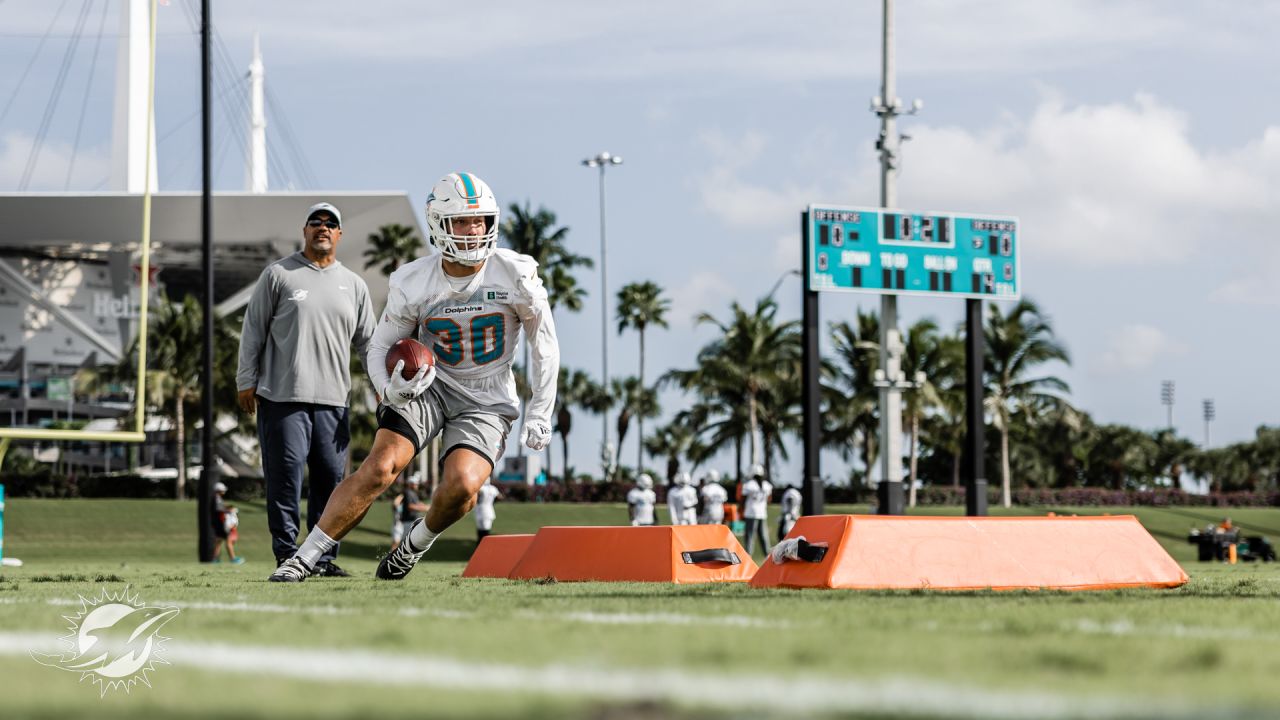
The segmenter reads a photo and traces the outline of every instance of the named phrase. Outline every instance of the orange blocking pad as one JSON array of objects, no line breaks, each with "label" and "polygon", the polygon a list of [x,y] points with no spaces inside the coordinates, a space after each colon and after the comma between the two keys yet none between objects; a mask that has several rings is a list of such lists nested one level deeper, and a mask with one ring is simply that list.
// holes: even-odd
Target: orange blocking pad
[{"label": "orange blocking pad", "polygon": [[534,534],[513,534],[509,535],[490,535],[482,539],[470,559],[461,577],[476,578],[482,577],[497,578],[506,578],[533,541]]},{"label": "orange blocking pad", "polygon": [[[544,527],[539,530],[529,548],[508,576],[514,579],[531,579],[551,577],[560,581],[629,581],[678,583],[747,582],[759,568],[725,525],[696,525],[691,526],[609,527]],[[719,561],[687,563],[684,553],[718,549],[734,554],[740,561],[736,564]]]},{"label": "orange blocking pad", "polygon": [[829,543],[828,552],[821,562],[788,561],[780,565],[767,558],[750,584],[755,587],[879,589],[1050,589],[1079,590],[1136,587],[1170,588],[1184,585],[1190,578],[1133,516],[1075,517],[924,517],[835,515],[801,517],[788,537],[804,536],[809,543]]}]

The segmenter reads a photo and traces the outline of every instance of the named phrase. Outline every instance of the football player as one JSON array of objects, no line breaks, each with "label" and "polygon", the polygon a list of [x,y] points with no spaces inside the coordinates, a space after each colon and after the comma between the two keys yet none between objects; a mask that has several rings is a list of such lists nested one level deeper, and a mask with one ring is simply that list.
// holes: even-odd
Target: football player
[{"label": "football player", "polygon": [[724,522],[724,504],[727,500],[727,492],[720,482],[720,473],[714,469],[708,471],[704,478],[700,493],[703,503],[703,508],[700,520],[701,524],[719,524]]},{"label": "football player", "polygon": [[653,490],[653,479],[648,473],[641,473],[637,480],[637,486],[629,491],[627,497],[631,526],[651,526],[655,524],[655,515],[654,508],[656,500],[656,496]]},{"label": "football player", "polygon": [[681,477],[681,473],[677,473],[670,481],[667,487],[666,500],[668,508],[669,521],[671,525],[681,525],[683,520],[683,499],[682,486],[680,482]]},{"label": "football player", "polygon": [[801,513],[802,496],[799,490],[793,486],[789,486],[783,493],[780,500],[781,511],[778,529],[778,542],[784,540],[795,524]]},{"label": "football player", "polygon": [[677,481],[680,486],[680,496],[681,506],[680,511],[681,525],[697,525],[697,508],[699,497],[698,491],[695,487],[690,473],[682,472],[677,475]]},{"label": "football player", "polygon": [[763,551],[768,553],[769,547],[766,536],[767,508],[773,489],[771,483],[766,479],[763,465],[756,463],[751,466],[748,480],[743,487],[743,494],[745,501],[745,549],[749,555],[753,552],[755,540],[758,536]]},{"label": "football player", "polygon": [[[387,304],[370,344],[367,368],[374,387],[379,389],[378,428],[370,454],[357,471],[337,486],[324,514],[297,553],[278,568],[269,580],[280,582],[303,582],[319,556],[358,524],[373,501],[434,436],[443,433],[442,478],[425,516],[413,522],[398,547],[381,560],[375,575],[384,580],[403,580],[440,534],[474,507],[476,496],[504,452],[507,436],[521,412],[511,366],[521,329],[531,348],[531,397],[526,408],[522,439],[532,451],[544,450],[551,438],[550,416],[555,400],[560,351],[546,293],[533,258],[497,247],[500,208],[490,187],[472,174],[463,172],[448,174],[434,185],[425,205],[431,243],[440,252],[411,261],[390,275]],[[432,348],[436,359],[406,380],[401,361],[388,376],[385,360],[389,347],[404,337],[413,337]]]},{"label": "football player", "polygon": [[486,478],[485,482],[478,491],[475,508],[473,513],[477,529],[477,543],[481,541],[487,536],[491,534],[493,524],[496,519],[496,512],[494,506],[494,501],[501,496],[501,492],[493,485],[490,479]]}]

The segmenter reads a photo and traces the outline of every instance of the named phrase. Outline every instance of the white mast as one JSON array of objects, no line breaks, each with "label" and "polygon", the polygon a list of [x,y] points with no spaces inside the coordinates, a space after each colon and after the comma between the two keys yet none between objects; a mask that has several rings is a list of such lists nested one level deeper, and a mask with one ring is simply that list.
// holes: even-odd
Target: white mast
[{"label": "white mast", "polygon": [[251,104],[250,133],[250,144],[247,171],[247,186],[252,193],[266,193],[268,188],[268,175],[266,149],[266,125],[264,95],[264,68],[261,57],[258,34],[254,33],[253,56],[249,69]]},{"label": "white mast", "polygon": [[[110,187],[115,190],[138,194],[144,193],[146,156],[149,37],[149,6],[147,0],[126,0],[121,3],[121,23],[116,75],[116,86],[113,121],[112,166]],[[157,160],[154,134],[151,139],[150,166],[150,191],[158,191]]]}]

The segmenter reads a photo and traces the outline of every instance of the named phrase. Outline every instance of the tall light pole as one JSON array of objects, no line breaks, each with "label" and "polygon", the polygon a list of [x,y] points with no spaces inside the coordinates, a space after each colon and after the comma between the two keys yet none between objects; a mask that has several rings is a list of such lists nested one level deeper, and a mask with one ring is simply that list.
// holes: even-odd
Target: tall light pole
[{"label": "tall light pole", "polygon": [[[906,384],[901,375],[901,361],[904,348],[898,328],[896,294],[881,294],[880,327],[880,364],[885,378],[879,385],[881,464],[881,479],[877,489],[879,514],[900,515],[904,509],[901,434],[901,390]],[[872,99],[871,109],[881,120],[881,129],[876,145],[881,160],[881,208],[896,207],[896,177],[899,164],[899,150],[903,138],[896,129],[896,116],[903,114],[913,114],[923,106],[920,100],[914,101],[910,109],[905,110],[896,94],[894,59],[894,35],[893,0],[883,0],[882,49],[882,81],[881,96]]]},{"label": "tall light pole", "polygon": [[781,274],[772,287],[769,293],[765,296],[768,299],[772,299],[778,290],[783,281],[788,277],[793,276],[802,276],[801,270],[797,269],[786,270],[782,275]]},{"label": "tall light pole", "polygon": [[1216,417],[1215,403],[1213,399],[1203,399],[1203,417],[1205,424],[1205,435],[1204,448],[1207,449],[1210,447],[1210,424]]},{"label": "tall light pole", "polygon": [[1167,407],[1167,426],[1171,431],[1173,428],[1173,423],[1172,416],[1175,397],[1175,382],[1171,380],[1162,381],[1161,394],[1161,403]]},{"label": "tall light pole", "polygon": [[[608,300],[605,185],[606,168],[612,165],[620,165],[624,160],[605,151],[595,156],[581,161],[583,166],[599,169],[600,241],[601,304],[602,308],[601,322],[602,330],[602,386],[608,393],[609,387],[608,358],[607,354],[608,340]],[[602,428],[601,455],[603,468],[602,479],[608,479],[612,454],[609,442],[608,413],[602,413]]]}]

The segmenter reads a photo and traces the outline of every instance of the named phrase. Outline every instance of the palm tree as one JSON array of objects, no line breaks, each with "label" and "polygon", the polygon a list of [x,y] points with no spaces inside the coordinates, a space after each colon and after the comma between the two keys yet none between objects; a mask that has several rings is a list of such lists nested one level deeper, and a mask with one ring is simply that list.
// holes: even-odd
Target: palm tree
[{"label": "palm tree", "polygon": [[364,250],[365,269],[381,263],[380,271],[385,275],[389,276],[402,265],[414,259],[422,248],[423,244],[410,227],[396,223],[380,226],[377,232],[368,235],[368,247]]},{"label": "palm tree", "polygon": [[[500,231],[506,246],[519,253],[530,256],[542,269],[547,281],[549,302],[553,308],[562,305],[573,311],[580,309],[582,293],[569,271],[576,267],[592,268],[592,259],[570,252],[565,243],[570,228],[564,227],[555,228],[556,215],[544,207],[532,212],[527,201],[524,208],[513,202],[508,208],[508,218],[501,224]],[[556,270],[561,273],[557,279]],[[574,297],[579,298],[575,304]]]},{"label": "palm tree", "polygon": [[[556,228],[556,215],[544,207],[532,212],[527,201],[523,207],[515,203],[509,205],[507,218],[500,226],[501,239],[510,249],[530,257],[542,268],[548,293],[548,302],[553,309],[562,304],[571,311],[580,310],[583,293],[568,270],[578,266],[592,267],[592,260],[569,251],[565,243],[569,231],[567,227]],[[525,373],[529,370],[529,344],[527,338],[522,344]],[[524,449],[523,444],[518,444],[517,453],[523,457]]]},{"label": "palm tree", "polygon": [[549,306],[554,310],[558,307],[563,307],[572,312],[580,312],[583,307],[583,299],[586,295],[586,290],[577,284],[577,278],[558,263],[545,272]]},{"label": "palm tree", "polygon": [[879,410],[879,392],[873,379],[879,366],[879,318],[874,311],[858,311],[853,327],[846,322],[833,323],[830,327],[834,358],[824,372],[827,381],[821,388],[829,422],[824,428],[823,446],[834,448],[846,462],[853,458],[855,448],[860,444],[864,470],[863,483],[869,484],[878,452]]},{"label": "palm tree", "polygon": [[[639,383],[643,388],[645,377],[645,329],[651,325],[668,328],[665,316],[670,307],[670,301],[662,296],[662,288],[652,281],[625,284],[618,292],[618,334],[629,328],[634,328],[639,334]],[[643,416],[637,418],[638,434],[640,438],[637,450],[637,468],[643,467],[644,448]]]},{"label": "palm tree", "polygon": [[909,439],[909,480],[908,507],[916,507],[920,424],[925,413],[942,404],[942,393],[948,388],[963,387],[964,358],[962,341],[957,337],[939,335],[936,323],[930,319],[922,319],[908,329],[902,359],[902,370],[913,385],[903,392],[903,396]]},{"label": "palm tree", "polygon": [[1011,484],[1009,460],[1009,439],[1011,414],[1020,406],[1029,405],[1039,398],[1057,398],[1050,391],[1069,393],[1068,384],[1055,376],[1027,377],[1038,365],[1055,360],[1070,364],[1068,351],[1056,339],[1048,319],[1030,299],[1018,302],[1006,316],[994,302],[990,304],[985,330],[987,401],[1000,436],[1002,503],[1006,508],[1011,506]]},{"label": "palm tree", "polygon": [[1118,490],[1141,483],[1149,472],[1153,457],[1156,453],[1156,445],[1151,435],[1126,425],[1101,425],[1097,429],[1097,437],[1090,450],[1088,461],[1091,475],[1103,481],[1107,487]]},{"label": "palm tree", "polygon": [[613,401],[605,390],[581,370],[572,370],[561,365],[558,384],[555,432],[559,433],[562,439],[563,461],[563,477],[566,485],[572,477],[569,465],[569,434],[572,428],[572,408],[578,407],[596,414],[607,411]]},{"label": "palm tree", "polygon": [[[620,466],[621,447],[627,433],[632,418],[642,419],[656,417],[660,412],[656,391],[651,388],[644,388],[637,377],[614,378],[611,384],[612,394],[620,409],[616,424],[618,443],[615,453],[614,463],[615,469]],[[637,472],[641,471],[642,466],[637,466]],[[643,436],[639,441],[643,444]]]},{"label": "palm tree", "polygon": [[1173,489],[1179,489],[1181,485],[1180,480],[1188,460],[1197,450],[1195,443],[1185,438],[1178,437],[1172,429],[1162,429],[1152,432],[1152,438],[1155,444],[1155,451],[1153,461],[1152,475],[1158,477],[1167,477]]},{"label": "palm tree", "polygon": [[700,461],[700,457],[705,451],[698,440],[698,425],[690,422],[691,417],[687,411],[682,411],[669,423],[658,428],[654,433],[644,440],[645,449],[652,456],[667,456],[666,477],[669,483],[681,469],[680,457],[688,458],[692,466],[696,467]]},{"label": "palm tree", "polygon": [[790,395],[782,386],[798,377],[801,354],[800,325],[798,321],[779,322],[776,317],[777,306],[772,298],[762,298],[751,311],[734,302],[731,306],[729,319],[721,321],[706,313],[699,314],[696,322],[712,324],[720,330],[720,336],[702,348],[697,357],[697,367],[691,370],[671,370],[663,376],[662,383],[673,383],[684,391],[695,393],[699,401],[693,407],[703,419],[700,433],[709,454],[733,444],[739,455],[739,471],[741,467],[741,443],[746,436],[751,463],[760,462],[764,443],[757,440],[761,437],[762,421],[782,417],[784,399]]},{"label": "palm tree", "polygon": [[722,337],[706,347],[699,357],[708,373],[732,384],[738,384],[745,399],[749,426],[748,443],[751,464],[761,462],[761,448],[757,443],[760,426],[760,402],[764,394],[778,385],[782,373],[793,372],[800,361],[802,353],[799,321],[776,322],[777,304],[771,297],[759,300],[754,311],[749,312],[735,302],[731,307],[732,319],[724,323],[705,312],[698,316],[697,323],[711,323],[721,331]]},{"label": "palm tree", "polygon": [[[187,477],[186,417],[185,406],[189,396],[198,400],[200,391],[201,353],[192,350],[203,345],[202,309],[198,300],[190,294],[180,303],[171,302],[166,295],[161,293],[150,310],[147,337],[147,376],[148,392],[146,398],[138,398],[138,402],[163,407],[172,399],[177,458],[177,471],[176,498],[184,500]],[[138,342],[136,337],[130,350],[118,365],[117,371],[123,375],[137,366]]]}]

